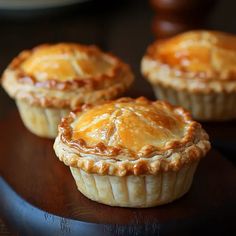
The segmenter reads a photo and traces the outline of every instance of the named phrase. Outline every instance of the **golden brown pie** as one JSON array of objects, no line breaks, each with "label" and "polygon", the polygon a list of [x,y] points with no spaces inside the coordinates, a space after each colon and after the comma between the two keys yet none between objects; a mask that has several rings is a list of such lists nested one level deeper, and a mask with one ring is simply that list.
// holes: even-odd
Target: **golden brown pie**
[{"label": "golden brown pie", "polygon": [[207,153],[210,148],[208,136],[199,123],[193,121],[189,113],[179,107],[175,107],[163,101],[150,101],[143,97],[135,99],[123,98],[98,105],[84,105],[62,120],[59,126],[59,133],[54,144],[54,149],[59,159],[69,166],[78,188],[80,192],[92,200],[113,206],[134,207],[150,207],[170,202],[184,195],[190,188],[193,176],[200,159]]},{"label": "golden brown pie", "polygon": [[86,46],[70,43],[60,43],[52,45],[42,45],[27,51],[23,51],[12,61],[3,74],[2,85],[12,98],[16,99],[19,110],[24,123],[32,132],[40,136],[47,137],[55,137],[57,133],[57,126],[61,118],[77,105],[85,103],[96,103],[119,96],[128,88],[133,80],[133,76],[129,66],[114,56],[103,52],[94,46]]},{"label": "golden brown pie", "polygon": [[234,104],[236,100],[236,36],[222,32],[208,31],[192,31],[181,34],[165,40],[158,40],[148,47],[147,51],[142,60],[141,69],[143,74],[149,81],[152,84],[157,97],[163,100],[166,100],[176,105],[180,105],[191,111],[194,118],[201,120],[224,120],[236,118],[236,109],[234,109]]}]

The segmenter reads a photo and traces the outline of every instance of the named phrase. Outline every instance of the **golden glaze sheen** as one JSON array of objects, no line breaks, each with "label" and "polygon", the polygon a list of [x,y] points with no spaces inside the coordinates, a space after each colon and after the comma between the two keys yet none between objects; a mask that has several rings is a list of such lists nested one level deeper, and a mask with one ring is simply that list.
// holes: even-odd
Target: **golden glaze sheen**
[{"label": "golden glaze sheen", "polygon": [[182,139],[185,133],[184,127],[186,123],[178,112],[172,110],[160,102],[155,104],[143,102],[139,102],[135,103],[133,102],[112,102],[108,104],[97,106],[90,110],[81,113],[72,125],[73,129],[72,140],[82,139],[86,142],[88,146],[94,146],[101,142],[108,146],[115,146],[127,149],[138,153],[144,146],[151,145],[159,148],[163,148],[167,142]]},{"label": "golden glaze sheen", "polygon": [[59,133],[54,144],[54,148],[57,155],[65,164],[74,167],[80,168],[90,173],[107,174],[121,176],[132,174],[136,175],[143,174],[155,174],[160,171],[177,170],[185,164],[197,160],[206,154],[210,147],[208,136],[202,128],[200,124],[192,120],[189,114],[180,107],[174,107],[165,102],[159,101],[150,101],[142,97],[136,99],[126,98],[122,98],[114,101],[106,102],[97,106],[87,105],[81,107],[76,111],[71,113],[67,118],[63,119],[59,127]]},{"label": "golden glaze sheen", "polygon": [[210,148],[208,136],[198,123],[192,120],[188,112],[179,107],[175,107],[163,101],[150,101],[141,97],[136,99],[123,98],[113,101],[109,101],[99,105],[85,105],[72,112],[68,117],[64,118],[59,126],[59,133],[54,143],[54,150],[59,159],[69,166],[79,191],[91,200],[112,206],[129,207],[150,207],[168,203],[184,195],[190,188],[194,174],[200,158],[204,157]]},{"label": "golden glaze sheen", "polygon": [[108,57],[95,47],[91,47],[87,49],[81,45],[71,44],[58,44],[47,47],[43,46],[35,48],[33,52],[21,65],[22,72],[33,77],[38,81],[53,80],[65,81],[77,79],[82,78],[88,78],[92,76],[98,76],[111,73],[112,66],[112,62],[109,57]]},{"label": "golden glaze sheen", "polygon": [[156,41],[148,48],[146,56],[153,60],[157,60],[164,65],[176,70],[176,74],[181,73],[189,73],[187,77],[194,77],[204,79],[215,79],[216,77],[223,80],[236,79],[236,37],[233,35],[221,32],[209,31],[190,31],[165,40]]},{"label": "golden glaze sheen", "polygon": [[236,96],[236,36],[221,32],[201,30],[197,31],[192,31],[181,34],[165,40],[156,41],[148,48],[146,53],[142,59],[141,66],[141,70],[143,75],[151,84],[158,99],[168,101],[174,105],[179,105],[190,111],[194,119],[204,121],[218,121],[235,119],[236,115],[234,107]]},{"label": "golden glaze sheen", "polygon": [[52,45],[47,44],[36,47],[31,50],[26,50],[22,52],[16,57],[13,60],[3,73],[2,80],[2,85],[11,97],[25,101],[32,105],[44,107],[61,108],[65,108],[74,109],[77,105],[85,103],[98,103],[102,101],[115,98],[123,93],[131,84],[133,80],[133,75],[128,65],[123,62],[114,56],[103,52],[95,46],[85,46],[73,43],[61,43]]}]

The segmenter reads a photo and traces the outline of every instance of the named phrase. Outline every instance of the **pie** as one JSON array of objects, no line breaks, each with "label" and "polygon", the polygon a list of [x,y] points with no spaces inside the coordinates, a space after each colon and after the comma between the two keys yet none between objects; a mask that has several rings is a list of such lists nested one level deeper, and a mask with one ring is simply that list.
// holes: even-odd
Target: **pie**
[{"label": "pie", "polygon": [[88,46],[72,43],[60,43],[56,44],[47,44],[36,47],[31,50],[27,50],[20,53],[10,64],[3,73],[2,84],[5,89],[11,97],[15,99],[22,119],[26,127],[35,134],[44,137],[55,137],[57,134],[57,126],[63,116],[69,113],[69,111],[84,103],[97,104],[105,100],[115,98],[121,95],[131,84],[133,80],[133,75],[128,65],[113,55],[103,52],[95,46]]},{"label": "pie", "polygon": [[151,101],[143,97],[135,99],[129,98],[122,98],[97,105],[83,105],[62,120],[59,126],[59,132],[54,144],[54,149],[57,156],[65,165],[69,166],[78,188],[80,192],[90,199],[108,205],[126,207],[152,207],[170,202],[184,195],[190,188],[195,171],[200,159],[206,155],[210,148],[210,142],[207,134],[198,123],[191,118],[190,114],[180,107],[175,107],[163,101]]},{"label": "pie", "polygon": [[155,93],[158,98],[162,100],[166,100],[175,105],[180,105],[190,111],[195,119],[206,121],[207,120],[213,121],[222,120],[227,120],[236,118],[236,110],[234,106],[236,99],[236,36],[222,32],[201,30],[203,31],[192,31],[180,34],[171,38],[163,40],[158,40],[149,46],[142,60],[141,67],[142,74],[152,85]]}]

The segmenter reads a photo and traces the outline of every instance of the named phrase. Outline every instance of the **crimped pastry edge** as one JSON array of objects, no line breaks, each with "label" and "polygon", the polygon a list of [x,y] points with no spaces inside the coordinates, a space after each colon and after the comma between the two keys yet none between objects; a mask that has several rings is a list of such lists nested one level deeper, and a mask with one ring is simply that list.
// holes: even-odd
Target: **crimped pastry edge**
[{"label": "crimped pastry edge", "polygon": [[[102,87],[105,82],[109,83],[117,77],[124,67],[129,70],[130,69],[128,65],[110,53],[103,52],[97,47],[93,45],[87,45],[87,46],[76,43],[59,43],[57,44],[44,44],[37,46],[30,50],[25,50],[20,53],[17,57],[15,57],[9,65],[8,68],[16,73],[16,77],[19,82],[32,84],[37,87],[61,90],[71,90],[86,86],[87,87],[95,88]],[[59,81],[55,79],[50,79],[42,82],[38,81],[33,76],[26,73],[20,68],[21,64],[31,56],[34,52],[43,48],[49,48],[54,45],[58,46],[65,47],[69,46],[72,52],[76,50],[80,51],[92,56],[98,54],[102,57],[107,58],[111,62],[112,66],[113,64],[111,74],[104,74],[99,76],[95,76],[91,75],[91,77],[76,76],[73,80],[69,81]],[[103,83],[101,84],[101,80]]]},{"label": "crimped pastry edge", "polygon": [[36,105],[45,107],[69,108],[74,109],[77,105],[85,103],[95,103],[120,96],[131,84],[133,81],[134,77],[129,66],[116,57],[110,54],[101,52],[99,49],[94,46],[84,46],[77,44],[71,44],[80,47],[85,51],[94,50],[98,50],[101,54],[111,58],[114,63],[114,67],[111,75],[105,75],[83,79],[83,78],[67,81],[48,80],[43,82],[36,81],[32,76],[23,74],[19,69],[21,63],[30,56],[33,51],[43,47],[47,47],[50,45],[42,45],[29,50],[24,51],[17,56],[4,71],[1,82],[4,88],[12,98],[25,100],[32,105]]},{"label": "crimped pastry edge", "polygon": [[153,59],[147,55],[142,58],[141,65],[141,71],[143,75],[152,85],[156,86],[161,85],[167,87],[172,88],[179,91],[188,91],[194,93],[202,93],[206,94],[213,93],[236,93],[236,80],[228,79],[221,80],[217,77],[209,79],[202,79],[201,77],[193,76],[190,73],[177,71],[173,69],[168,65],[161,62],[161,60]]},{"label": "crimped pastry edge", "polygon": [[73,148],[68,146],[60,140],[60,136],[58,136],[55,141],[54,145],[54,149],[59,159],[66,165],[72,167],[79,168],[89,173],[96,173],[100,175],[108,175],[119,176],[136,175],[149,174],[154,175],[160,172],[172,171],[170,170],[176,171],[181,169],[183,165],[196,161],[205,156],[209,149],[210,149],[210,145],[209,141],[203,140],[200,141],[195,144],[191,144],[184,149],[180,150],[170,150],[164,153],[160,154],[156,154],[149,158],[141,158],[134,160],[123,160],[119,161],[112,159],[106,159],[108,158],[101,159],[101,156],[78,153]]},{"label": "crimped pastry edge", "polygon": [[119,79],[120,81],[109,86],[101,89],[96,90],[91,88],[82,87],[75,90],[69,91],[63,91],[52,89],[48,89],[39,87],[29,84],[21,84],[16,80],[14,72],[6,70],[4,76],[1,82],[4,88],[12,98],[23,100],[29,103],[29,104],[44,107],[66,108],[75,109],[79,105],[86,103],[96,103],[115,98],[119,96],[129,87],[133,80],[132,74],[123,74]]},{"label": "crimped pastry edge", "polygon": [[[163,150],[147,149],[144,152],[136,153],[136,159],[133,158],[127,150],[120,149],[118,151],[116,147],[109,147],[99,144],[91,149],[91,147],[86,147],[86,142],[80,142],[76,145],[67,139],[68,131],[69,133],[68,126],[73,119],[68,121],[64,130],[59,127],[59,134],[56,139],[54,145],[54,149],[59,159],[69,166],[80,168],[90,173],[104,174],[120,176],[132,175],[149,174],[155,175],[161,171],[178,170],[185,164],[198,160],[207,154],[210,148],[210,143],[208,139],[208,135],[206,133],[197,122],[193,122],[194,126],[189,131],[189,138],[184,140],[184,142],[178,144],[175,142]],[[72,119],[68,117],[60,124],[65,125],[66,119]],[[65,131],[66,135],[62,133]],[[170,106],[167,102],[168,106]]]}]

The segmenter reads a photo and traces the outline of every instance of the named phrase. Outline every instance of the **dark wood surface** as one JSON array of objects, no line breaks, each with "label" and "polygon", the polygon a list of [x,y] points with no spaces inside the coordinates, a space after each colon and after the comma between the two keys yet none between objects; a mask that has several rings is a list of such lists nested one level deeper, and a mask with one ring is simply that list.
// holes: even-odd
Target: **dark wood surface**
[{"label": "dark wood surface", "polygon": [[[101,223],[132,223],[135,227],[122,228],[113,224],[100,228],[101,225],[89,225],[91,229],[90,233],[96,235],[97,229],[104,230],[112,235],[115,231],[117,235],[145,235],[141,232],[151,232],[155,235],[176,235],[176,232],[180,232],[184,235],[202,235],[204,231],[224,235],[229,234],[233,226],[232,222],[235,210],[235,167],[218,153],[212,152],[202,163],[194,181],[193,187],[188,195],[172,204],[148,210],[125,210],[107,207],[90,201],[78,193],[68,168],[58,161],[53,154],[51,141],[39,138],[26,131],[19,119],[14,102],[8,96],[0,87],[0,212],[0,217],[7,221],[11,230],[15,229],[21,235],[72,235],[86,227],[77,222],[43,213],[47,211],[52,214],[78,220]],[[142,95],[154,98],[150,85],[141,77],[139,69],[141,58],[147,46],[154,38],[151,28],[151,24],[154,14],[147,0],[102,1],[98,0],[81,5],[50,11],[7,12],[0,11],[0,28],[1,32],[0,43],[0,71],[2,72],[12,58],[24,49],[31,48],[41,43],[67,41],[78,42],[86,44],[96,44],[106,51],[110,51],[120,57],[131,65],[136,77],[134,85],[127,94],[134,97]],[[236,122],[232,121],[219,123],[204,123],[203,125],[209,133],[214,146],[224,153],[235,163],[236,147]],[[208,17],[206,24],[208,28],[236,33],[235,12],[236,2],[232,0],[220,0]],[[106,217],[101,217],[104,209]],[[38,221],[43,219],[45,219],[41,225]],[[55,231],[58,227],[63,230]],[[34,205],[28,205],[27,201]],[[39,211],[38,207],[44,211]],[[20,198],[15,193],[19,194]]]},{"label": "dark wood surface", "polygon": [[[131,226],[132,230],[140,233],[138,227],[145,225],[140,235],[156,235],[157,231],[161,235],[170,235],[173,233],[185,235],[197,235],[197,229],[203,227],[210,232],[217,234],[229,231],[233,229],[233,225],[234,213],[236,209],[236,169],[232,164],[215,151],[211,151],[207,157],[201,161],[189,193],[182,198],[170,204],[154,208],[144,209],[127,209],[123,208],[106,206],[92,201],[83,196],[77,189],[68,167],[67,167],[57,159],[52,148],[53,142],[52,140],[40,138],[32,134],[26,130],[21,121],[17,112],[14,112],[0,123],[0,127],[2,138],[0,152],[0,172],[4,180],[20,197],[20,199],[11,197],[15,194],[5,184],[0,182],[0,210],[7,222],[12,227],[16,227],[16,232],[22,232],[26,235],[40,225],[40,231],[33,234],[36,235],[47,235],[47,232],[59,230],[59,234],[63,235],[64,229],[51,225],[46,224],[47,219],[53,218],[55,222],[61,222],[61,218],[65,220],[64,226],[67,226],[67,231],[73,232],[73,227],[82,222],[99,224],[97,229],[97,235],[102,235],[104,230],[108,230],[106,235],[113,235],[112,225],[125,225]],[[35,218],[38,214],[36,209],[34,214],[28,203],[40,209],[44,214],[37,219],[37,225],[35,225]],[[126,235],[130,233],[126,229],[123,229],[125,233],[118,233],[115,235]],[[217,229],[212,226],[219,222],[221,223]],[[84,231],[84,235],[89,235],[90,231]],[[56,215],[64,218],[54,217]],[[70,219],[77,220],[72,222]]]}]

